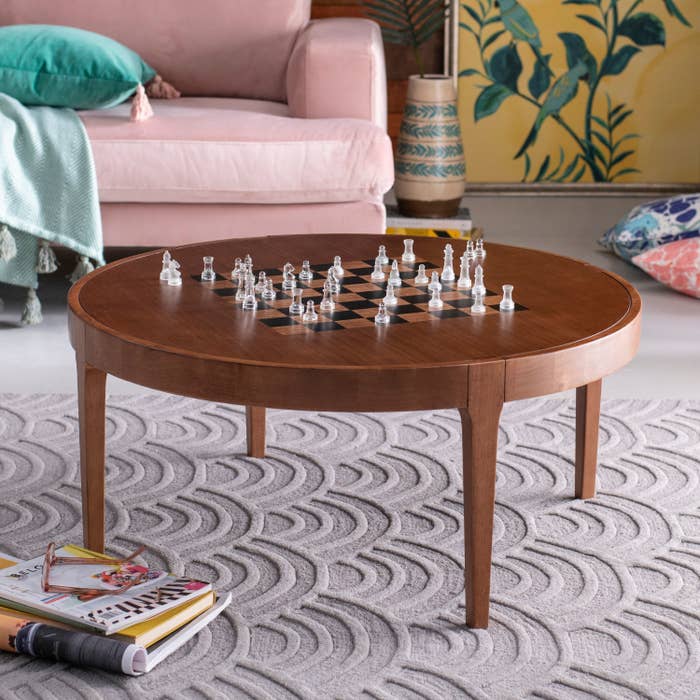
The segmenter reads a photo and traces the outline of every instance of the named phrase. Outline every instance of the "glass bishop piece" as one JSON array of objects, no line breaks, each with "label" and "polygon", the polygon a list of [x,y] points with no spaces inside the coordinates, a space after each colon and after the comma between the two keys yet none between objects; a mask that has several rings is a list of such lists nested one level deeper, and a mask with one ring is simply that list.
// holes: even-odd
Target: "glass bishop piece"
[{"label": "glass bishop piece", "polygon": [[515,306],[512,296],[513,289],[513,285],[507,284],[502,286],[503,293],[503,297],[499,305],[500,310],[505,311],[510,311],[514,310]]},{"label": "glass bishop piece", "polygon": [[314,308],[314,303],[312,300],[308,300],[306,306],[306,310],[303,314],[302,321],[306,323],[311,322],[316,322],[318,319],[318,315]]},{"label": "glass bishop piece", "polygon": [[431,291],[435,290],[439,291],[442,289],[442,285],[439,280],[438,274],[435,270],[431,274],[431,279],[428,285],[428,289]]},{"label": "glass bishop piece", "polygon": [[246,278],[244,296],[242,303],[242,309],[246,311],[254,311],[257,307],[258,303],[255,295],[254,284],[254,278],[250,276]]},{"label": "glass bishop piece", "polygon": [[377,257],[382,265],[386,265],[389,264],[389,259],[386,253],[386,248],[384,245],[380,245],[378,249],[378,255]]},{"label": "glass bishop piece", "polygon": [[303,308],[302,297],[303,289],[299,288],[292,289],[292,302],[289,307],[289,311],[291,315],[299,315],[303,313]]},{"label": "glass bishop piece", "polygon": [[200,277],[202,281],[213,281],[217,278],[213,269],[213,264],[214,258],[211,256],[204,256],[203,259],[204,266]]},{"label": "glass bishop piece", "polygon": [[386,290],[386,294],[382,302],[387,306],[393,306],[398,303],[398,299],[395,293],[395,287],[388,283]]},{"label": "glass bishop piece", "polygon": [[382,265],[378,256],[375,260],[374,268],[371,274],[371,280],[376,281],[383,281],[385,278],[385,274],[382,268]]},{"label": "glass bishop piece", "polygon": [[444,303],[440,297],[440,289],[436,288],[432,288],[432,296],[428,303],[428,309],[439,309],[443,308]]},{"label": "glass bishop piece", "polygon": [[455,274],[453,266],[453,250],[452,245],[448,243],[444,249],[444,262],[441,277],[442,281],[447,282],[455,281]]},{"label": "glass bishop piece", "polygon": [[426,274],[425,269],[425,265],[421,263],[418,267],[418,271],[414,280],[415,285],[423,285],[428,284],[429,280]]},{"label": "glass bishop piece", "polygon": [[484,284],[483,273],[483,269],[481,265],[477,265],[475,269],[474,288],[474,294],[478,291],[481,292],[482,298],[486,293],[486,289]]},{"label": "glass bishop piece", "polygon": [[335,307],[335,302],[333,301],[331,288],[329,283],[326,281],[323,288],[323,296],[322,300],[319,305],[321,310],[331,312]]},{"label": "glass bishop piece", "polygon": [[409,263],[415,263],[416,257],[413,250],[414,240],[412,239],[404,239],[404,251],[402,255],[402,262]]},{"label": "glass bishop piece", "polygon": [[273,281],[269,278],[265,280],[265,287],[261,295],[262,298],[267,301],[273,301],[276,297],[276,292],[273,286]]},{"label": "glass bishop piece", "polygon": [[170,251],[166,250],[163,255],[162,260],[162,268],[160,274],[160,280],[164,281],[168,281],[169,277],[169,269],[171,257]]},{"label": "glass bishop piece", "polygon": [[390,317],[385,305],[383,302],[380,302],[377,313],[374,319],[375,323],[379,325],[387,325],[390,321]]},{"label": "glass bishop piece", "polygon": [[292,289],[296,286],[296,282],[294,274],[294,269],[293,265],[288,261],[283,268],[283,278],[282,287],[284,290],[288,290]]},{"label": "glass bishop piece", "polygon": [[484,294],[481,290],[474,287],[473,294],[474,298],[474,302],[469,311],[473,314],[481,314],[485,313],[486,309],[484,302]]},{"label": "glass bishop piece", "polygon": [[336,277],[341,278],[344,274],[344,270],[342,264],[341,256],[335,256],[334,259],[333,268],[335,272]]},{"label": "glass bishop piece", "polygon": [[175,259],[171,259],[169,263],[168,282],[168,286],[182,286],[182,276],[180,270],[180,265]]},{"label": "glass bishop piece", "polygon": [[466,251],[460,259],[460,274],[459,278],[457,282],[457,287],[461,289],[467,289],[471,288],[471,281],[469,273],[469,263]]},{"label": "glass bishop piece", "polygon": [[399,287],[397,286],[401,286],[402,282],[399,271],[398,266],[398,261],[394,260],[392,263],[391,269],[388,281],[388,285]]},{"label": "glass bishop piece", "polygon": [[313,280],[313,273],[310,267],[310,261],[305,259],[302,263],[302,267],[300,272],[298,276],[299,280],[307,282]]}]

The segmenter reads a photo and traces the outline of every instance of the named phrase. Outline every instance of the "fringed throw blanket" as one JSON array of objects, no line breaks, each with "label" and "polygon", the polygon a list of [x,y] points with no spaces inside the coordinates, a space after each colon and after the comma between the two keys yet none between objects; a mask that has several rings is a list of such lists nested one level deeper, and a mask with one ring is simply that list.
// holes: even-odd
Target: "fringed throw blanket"
[{"label": "fringed throw blanket", "polygon": [[41,309],[36,292],[39,273],[53,272],[56,268],[56,259],[49,244],[57,244],[73,250],[79,256],[77,268],[71,277],[73,281],[93,268],[90,259],[104,265],[101,222],[96,177],[90,144],[81,121],[73,110],[44,107],[26,107],[13,98],[0,93],[0,281],[28,288],[29,294],[22,321],[28,324],[41,322]]}]

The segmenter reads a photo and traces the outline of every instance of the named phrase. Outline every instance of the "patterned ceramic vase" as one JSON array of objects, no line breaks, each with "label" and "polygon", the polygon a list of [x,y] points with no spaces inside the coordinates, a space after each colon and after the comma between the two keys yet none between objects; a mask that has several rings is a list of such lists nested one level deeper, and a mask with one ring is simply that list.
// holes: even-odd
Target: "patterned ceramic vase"
[{"label": "patterned ceramic vase", "polygon": [[395,166],[396,170],[395,191],[401,213],[416,217],[447,217],[456,215],[464,191],[465,165],[460,126],[458,117],[455,88],[451,76],[428,75],[424,77],[416,76],[409,77],[407,98],[398,143]]}]

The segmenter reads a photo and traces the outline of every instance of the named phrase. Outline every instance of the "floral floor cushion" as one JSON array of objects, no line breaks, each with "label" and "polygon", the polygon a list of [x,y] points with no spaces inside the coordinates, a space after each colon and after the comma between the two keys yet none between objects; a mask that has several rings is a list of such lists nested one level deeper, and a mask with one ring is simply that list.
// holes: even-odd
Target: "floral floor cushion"
[{"label": "floral floor cushion", "polygon": [[603,235],[598,242],[605,248],[613,251],[620,257],[628,261],[646,251],[668,243],[700,236],[700,192],[658,200],[635,207],[617,224]]},{"label": "floral floor cushion", "polygon": [[650,249],[643,253],[633,258],[632,262],[659,281],[675,290],[700,299],[700,237],[690,239],[680,240]]}]

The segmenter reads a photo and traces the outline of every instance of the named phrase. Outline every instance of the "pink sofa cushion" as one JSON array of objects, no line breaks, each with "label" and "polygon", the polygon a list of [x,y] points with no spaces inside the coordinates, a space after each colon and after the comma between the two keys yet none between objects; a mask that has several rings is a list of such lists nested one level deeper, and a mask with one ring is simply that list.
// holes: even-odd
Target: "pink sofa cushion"
[{"label": "pink sofa cushion", "polygon": [[218,98],[182,98],[178,100],[159,102],[155,118],[135,125],[127,120],[128,105],[120,105],[112,109],[80,113],[91,141],[101,202],[257,203],[315,203],[366,200],[378,201],[393,183],[393,161],[390,139],[381,128],[365,120],[349,119],[296,119],[289,117],[287,105],[271,102]]},{"label": "pink sofa cushion", "polygon": [[0,26],[14,24],[57,24],[77,27],[109,36],[132,49],[185,95],[236,96],[284,101],[286,97],[285,80],[287,65],[296,37],[309,21],[311,0],[0,0]]},{"label": "pink sofa cushion", "polygon": [[632,262],[660,282],[679,292],[693,297],[700,298],[700,236],[676,241],[652,248],[632,258]]}]

